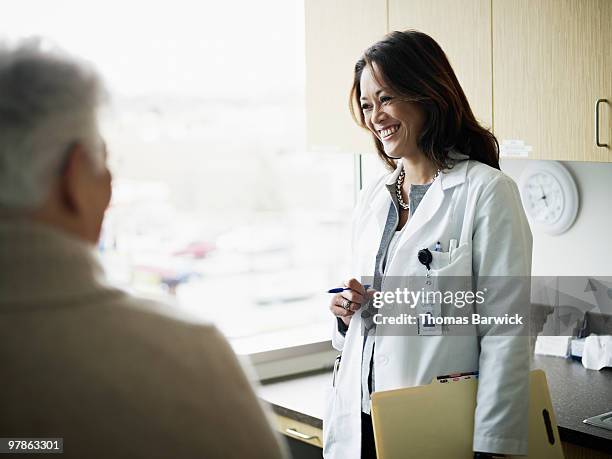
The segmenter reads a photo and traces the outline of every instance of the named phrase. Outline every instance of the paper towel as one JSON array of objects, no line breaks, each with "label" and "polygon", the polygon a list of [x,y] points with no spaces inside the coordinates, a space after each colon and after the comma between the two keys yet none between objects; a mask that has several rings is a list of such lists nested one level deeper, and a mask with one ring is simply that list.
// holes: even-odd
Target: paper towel
[{"label": "paper towel", "polygon": [[585,368],[590,369],[599,370],[605,367],[612,367],[612,336],[608,335],[603,335],[601,336],[592,334],[586,338],[582,355],[582,363]]}]

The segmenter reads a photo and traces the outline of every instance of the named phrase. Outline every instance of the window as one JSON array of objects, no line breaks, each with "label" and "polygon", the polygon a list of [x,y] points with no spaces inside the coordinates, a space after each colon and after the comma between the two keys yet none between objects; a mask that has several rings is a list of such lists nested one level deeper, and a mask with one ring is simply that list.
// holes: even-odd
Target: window
[{"label": "window", "polygon": [[331,324],[326,289],[336,285],[347,273],[346,244],[354,198],[353,156],[305,152],[303,2],[298,0],[275,0],[223,2],[170,1],[152,2],[81,2],[77,0],[46,2],[23,0],[3,9],[5,39],[38,34],[95,64],[106,81],[112,99],[101,120],[114,178],[112,205],[108,210],[99,249],[111,279],[136,293],[174,301],[175,306],[214,322],[230,339],[239,353],[254,352],[329,339]]}]

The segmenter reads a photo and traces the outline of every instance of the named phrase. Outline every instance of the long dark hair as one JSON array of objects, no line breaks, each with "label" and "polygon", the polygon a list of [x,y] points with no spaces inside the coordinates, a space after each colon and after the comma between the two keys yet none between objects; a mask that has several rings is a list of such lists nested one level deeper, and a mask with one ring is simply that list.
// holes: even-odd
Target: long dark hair
[{"label": "long dark hair", "polygon": [[[350,108],[354,119],[362,127],[366,128],[364,116],[360,106],[361,89],[360,84],[361,75],[366,66],[373,70],[374,63],[390,89],[403,98],[417,104],[424,110],[425,118],[423,129],[417,141],[417,145],[432,162],[440,169],[452,167],[453,163],[448,153],[453,149],[499,170],[499,143],[491,132],[480,125],[474,116],[466,97],[444,52],[433,38],[421,32],[410,30],[404,32],[392,32],[366,50],[355,66],[353,83],[350,100]],[[373,135],[379,156],[389,169],[395,169],[396,165],[394,160],[385,154],[381,141]]]}]

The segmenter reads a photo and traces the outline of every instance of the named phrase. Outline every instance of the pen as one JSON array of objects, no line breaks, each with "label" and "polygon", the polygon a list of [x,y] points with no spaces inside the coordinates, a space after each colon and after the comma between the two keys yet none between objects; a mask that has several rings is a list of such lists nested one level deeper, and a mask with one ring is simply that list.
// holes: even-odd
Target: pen
[{"label": "pen", "polygon": [[[338,287],[340,288],[334,288],[327,291],[327,293],[339,293],[348,290],[352,290],[349,288],[342,288]],[[364,284],[363,287],[367,290],[371,286],[368,284]]]},{"label": "pen", "polygon": [[436,241],[438,242],[435,245],[435,251],[437,252],[441,251],[441,245],[440,241]]}]

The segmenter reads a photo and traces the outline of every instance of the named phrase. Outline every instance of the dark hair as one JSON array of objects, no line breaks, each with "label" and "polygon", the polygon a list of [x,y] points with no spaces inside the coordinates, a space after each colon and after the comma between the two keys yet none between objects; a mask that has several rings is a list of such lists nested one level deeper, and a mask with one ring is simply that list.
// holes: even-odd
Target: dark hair
[{"label": "dark hair", "polygon": [[[494,135],[478,123],[470,107],[466,97],[445,54],[438,44],[429,36],[419,31],[410,30],[403,32],[392,32],[366,50],[355,66],[350,106],[353,117],[360,126],[366,128],[364,116],[360,106],[361,89],[360,81],[363,70],[368,66],[373,70],[373,63],[388,86],[400,96],[417,104],[424,110],[425,118],[423,129],[417,141],[417,145],[432,162],[441,169],[452,167],[453,163],[448,154],[450,150],[455,149],[473,159],[499,169],[499,145]],[[385,154],[381,141],[373,134],[378,154],[388,168],[395,169],[395,161]]]}]

